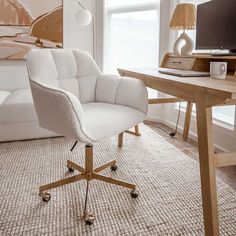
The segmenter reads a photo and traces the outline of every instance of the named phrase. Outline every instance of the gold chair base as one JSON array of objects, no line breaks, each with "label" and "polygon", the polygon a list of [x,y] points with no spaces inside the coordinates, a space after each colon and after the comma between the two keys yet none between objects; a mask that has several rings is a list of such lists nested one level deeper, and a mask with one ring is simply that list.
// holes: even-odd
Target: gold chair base
[{"label": "gold chair base", "polygon": [[[88,186],[88,182],[94,179],[116,185],[132,189],[131,194],[132,197],[135,198],[138,196],[136,192],[135,193],[136,187],[134,184],[117,179],[105,176],[99,173],[105,169],[109,167],[113,167],[113,170],[116,170],[116,160],[113,160],[93,169],[93,146],[89,144],[85,146],[85,168],[82,167],[69,160],[67,162],[67,167],[71,170],[76,170],[80,172],[81,173],[76,175],[54,182],[46,185],[40,186],[39,191],[39,193],[46,202],[50,200],[50,195],[47,191],[51,189],[52,189],[79,181],[83,180],[87,180],[87,185]],[[91,214],[88,214],[86,210],[87,201],[88,187],[87,188],[86,195],[86,200],[84,212],[84,218],[86,218],[90,215],[91,217]],[[87,221],[88,224],[91,224],[91,218],[90,221]]]},{"label": "gold chair base", "polygon": [[133,128],[135,128],[135,131],[129,131],[131,130],[124,131],[127,133],[137,136],[141,136],[141,134],[139,130],[139,126],[137,125]]}]

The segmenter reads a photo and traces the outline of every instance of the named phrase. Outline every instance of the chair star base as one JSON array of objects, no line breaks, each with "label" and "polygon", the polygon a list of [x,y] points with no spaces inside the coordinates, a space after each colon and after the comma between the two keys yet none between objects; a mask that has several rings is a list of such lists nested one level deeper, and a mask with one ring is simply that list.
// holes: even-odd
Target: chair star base
[{"label": "chair star base", "polygon": [[139,195],[136,191],[136,185],[134,184],[117,179],[105,176],[99,173],[110,166],[113,171],[117,170],[116,161],[117,160],[113,160],[93,169],[93,147],[90,143],[85,146],[85,168],[82,167],[69,160],[67,162],[68,171],[73,172],[75,169],[81,173],[71,177],[54,182],[46,185],[40,186],[39,191],[40,196],[42,197],[43,201],[48,202],[51,198],[50,194],[46,191],[52,189],[79,181],[83,180],[87,180],[87,186],[85,202],[83,217],[87,225],[91,225],[95,218],[93,214],[87,212],[88,191],[89,189],[89,181],[94,180],[92,179],[98,180],[112,184],[117,185],[131,189],[131,195],[134,199]]}]

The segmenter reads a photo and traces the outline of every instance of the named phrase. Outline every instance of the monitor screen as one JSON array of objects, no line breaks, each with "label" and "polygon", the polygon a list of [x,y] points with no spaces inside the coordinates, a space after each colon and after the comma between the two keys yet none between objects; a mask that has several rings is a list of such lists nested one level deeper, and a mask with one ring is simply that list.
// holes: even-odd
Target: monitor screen
[{"label": "monitor screen", "polygon": [[223,49],[236,50],[236,0],[213,0],[208,2],[198,5],[197,12],[197,24],[196,45],[196,49]]}]

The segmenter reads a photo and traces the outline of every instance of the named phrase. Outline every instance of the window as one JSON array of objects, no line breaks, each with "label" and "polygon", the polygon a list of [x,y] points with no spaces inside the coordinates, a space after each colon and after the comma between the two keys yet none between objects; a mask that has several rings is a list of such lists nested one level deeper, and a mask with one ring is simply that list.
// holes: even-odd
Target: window
[{"label": "window", "polygon": [[105,49],[105,57],[104,68],[105,72],[113,73],[117,73],[116,71],[117,67],[157,67],[158,63],[158,56],[159,32],[158,5],[156,0],[114,0],[106,0],[105,3],[106,14],[105,41],[106,48]]},{"label": "window", "polygon": [[[231,127],[230,129],[234,129],[235,119],[235,106],[225,106],[223,107],[213,107],[213,116],[214,120],[222,124],[226,124],[226,127],[232,126]],[[187,104],[185,101],[181,106],[184,110],[187,108]],[[196,110],[196,106],[194,103],[193,107],[193,111],[195,114]],[[179,105],[175,105],[177,110],[179,107]]]},{"label": "window", "polygon": [[[213,110],[213,118],[218,121],[234,126],[235,122],[235,110],[236,112],[235,106],[227,106],[223,107],[214,107]],[[188,0],[182,0],[179,2],[184,3],[186,3],[191,2],[189,3],[195,2],[196,4],[200,4],[208,1],[210,0],[194,0],[196,1]],[[196,39],[196,30],[189,30],[191,31],[187,31],[187,32],[189,35],[194,41],[195,43]],[[203,50],[199,51],[194,51],[199,53],[201,52],[210,53],[210,50],[201,51]],[[184,108],[186,107],[186,103],[183,103],[182,107]],[[194,105],[194,109],[195,111],[195,107]],[[180,31],[179,33],[181,33]]]},{"label": "window", "polygon": [[[107,73],[117,73],[117,68],[119,67],[123,68],[146,67],[158,67],[159,58],[159,27],[158,0],[105,0],[105,11],[106,15],[105,32],[105,44],[106,46],[104,52],[104,71]],[[157,91],[149,90],[150,97],[157,97]]]}]

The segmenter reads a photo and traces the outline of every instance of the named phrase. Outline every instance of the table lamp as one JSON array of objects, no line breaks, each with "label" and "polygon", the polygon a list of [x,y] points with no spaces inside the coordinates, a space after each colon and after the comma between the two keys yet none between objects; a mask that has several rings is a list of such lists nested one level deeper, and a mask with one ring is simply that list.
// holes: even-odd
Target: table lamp
[{"label": "table lamp", "polygon": [[[178,55],[191,55],[194,48],[194,43],[192,39],[187,35],[185,31],[188,30],[192,30],[196,28],[196,8],[195,4],[188,3],[184,3],[182,4],[178,4],[176,7],[171,20],[170,24],[170,28],[174,30],[183,30],[183,32],[177,40],[174,45],[173,52]],[[185,41],[185,46],[184,44],[181,48],[182,42],[183,41]]]},{"label": "table lamp", "polygon": [[92,21],[93,25],[93,57],[95,60],[95,19],[94,15],[92,15],[90,11],[80,2],[78,2],[79,5],[81,9],[76,13],[76,20],[79,25],[84,26],[89,25]]}]

